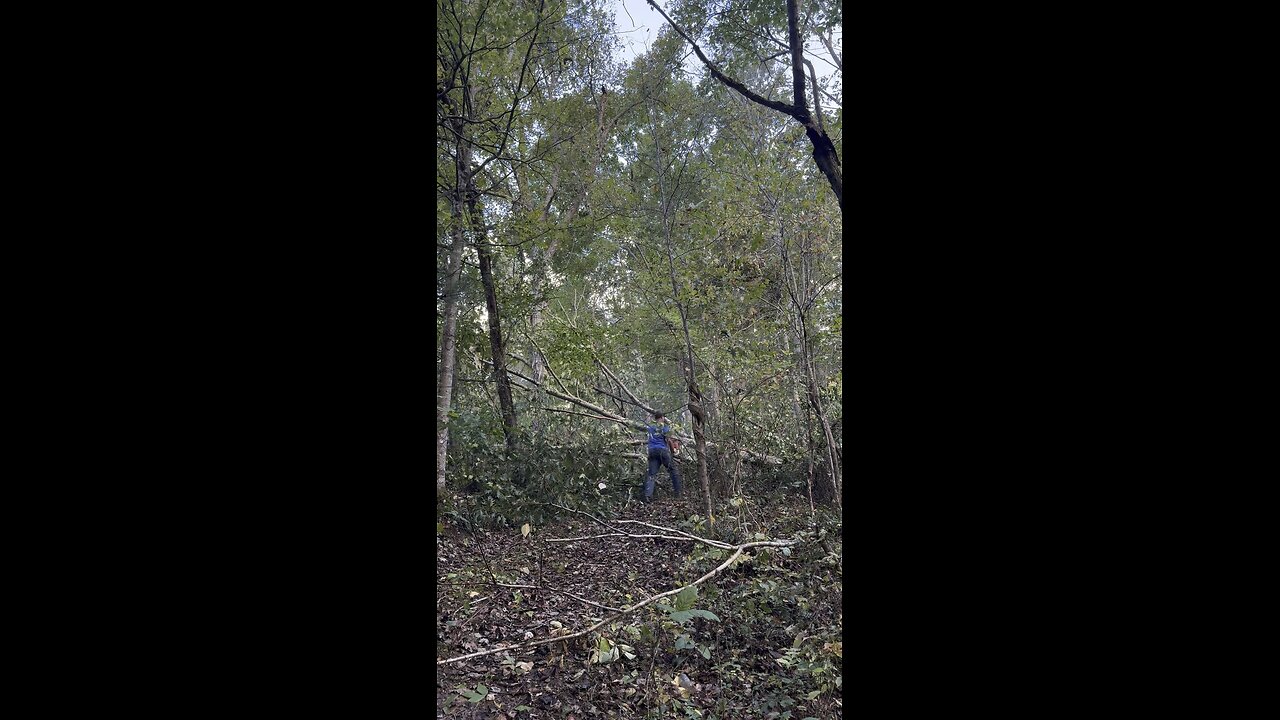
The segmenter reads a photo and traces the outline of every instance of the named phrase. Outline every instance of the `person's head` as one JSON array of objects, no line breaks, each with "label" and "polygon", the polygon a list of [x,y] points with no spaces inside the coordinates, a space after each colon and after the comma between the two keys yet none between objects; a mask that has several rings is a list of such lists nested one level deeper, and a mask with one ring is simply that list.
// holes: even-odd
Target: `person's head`
[{"label": "person's head", "polygon": [[665,422],[665,415],[660,412],[655,412],[653,416],[655,422],[661,423]]}]

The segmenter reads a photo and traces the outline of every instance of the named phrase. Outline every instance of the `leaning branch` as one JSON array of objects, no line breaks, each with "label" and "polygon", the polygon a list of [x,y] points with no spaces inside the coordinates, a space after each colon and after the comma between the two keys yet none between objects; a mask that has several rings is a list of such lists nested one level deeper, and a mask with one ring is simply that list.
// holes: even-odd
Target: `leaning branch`
[{"label": "leaning branch", "polygon": [[735,79],[724,74],[713,62],[709,60],[698,46],[683,29],[676,24],[654,0],[647,0],[648,4],[660,13],[677,33],[691,46],[695,53],[716,79],[750,100],[764,106],[803,121],[804,110],[796,106],[769,99],[754,93],[743,84]]},{"label": "leaning branch", "polygon": [[637,405],[651,414],[658,412],[646,404],[636,397],[629,389],[604,363],[597,358],[593,358],[597,364],[606,374],[609,378],[613,379],[628,397]]}]

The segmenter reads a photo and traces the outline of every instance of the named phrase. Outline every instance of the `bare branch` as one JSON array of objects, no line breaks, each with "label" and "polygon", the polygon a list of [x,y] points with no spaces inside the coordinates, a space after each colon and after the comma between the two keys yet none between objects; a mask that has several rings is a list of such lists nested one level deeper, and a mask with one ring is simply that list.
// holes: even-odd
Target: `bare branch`
[{"label": "bare branch", "polygon": [[635,396],[623,382],[601,361],[597,358],[593,358],[598,366],[612,379],[614,380],[623,391],[634,403],[634,404],[652,414],[657,412]]},{"label": "bare branch", "polygon": [[736,546],[718,541],[706,539],[683,531],[634,520],[618,520],[618,524],[637,524],[669,532],[677,533],[683,536],[687,539],[699,542],[715,547],[723,549],[734,549]]},{"label": "bare branch", "polygon": [[820,88],[818,84],[813,64],[806,58],[801,58],[804,64],[808,67],[810,78],[812,82],[812,93],[814,105],[814,115],[816,118],[819,129],[825,136],[826,132],[819,96]]},{"label": "bare branch", "polygon": [[538,409],[546,411],[562,413],[586,417],[594,419],[613,420],[615,419],[613,418],[597,415],[593,415],[555,408],[546,407],[538,408]]},{"label": "bare branch", "polygon": [[842,72],[842,57],[835,51],[829,38],[825,35],[818,34],[820,40],[826,48],[835,62],[835,67]]},{"label": "bare branch", "polygon": [[726,561],[693,582],[650,597],[622,610],[579,632],[539,640],[517,643],[437,661],[437,665],[442,665],[523,647],[530,647],[564,641],[583,636],[660,599],[676,595],[687,587],[694,587],[713,577],[734,563],[748,547],[771,546],[779,547],[795,544],[796,540],[784,541],[762,541],[747,543],[735,547],[735,551]]}]

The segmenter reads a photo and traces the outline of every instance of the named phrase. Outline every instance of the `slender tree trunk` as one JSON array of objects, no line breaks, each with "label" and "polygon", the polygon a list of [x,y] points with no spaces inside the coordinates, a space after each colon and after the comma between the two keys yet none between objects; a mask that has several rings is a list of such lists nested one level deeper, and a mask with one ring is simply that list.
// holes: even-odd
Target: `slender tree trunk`
[{"label": "slender tree trunk", "polygon": [[[482,213],[477,204],[475,197],[471,195],[468,200],[468,209],[476,239],[480,273],[485,292],[490,342],[496,389],[498,395],[506,445],[513,459],[518,449],[517,420],[509,379],[506,369],[506,353],[502,335],[500,307],[497,300],[492,271],[492,254],[485,237]],[[513,480],[521,481],[522,477],[518,464],[513,464]]]},{"label": "slender tree trunk", "polygon": [[833,434],[822,405],[813,358],[813,350],[807,324],[807,313],[815,294],[809,263],[802,249],[799,268],[796,267],[787,249],[788,241],[783,231],[779,236],[784,280],[790,299],[800,343],[800,361],[808,402],[823,430],[831,481],[837,506],[842,507],[841,486],[841,470]]},{"label": "slender tree trunk", "polygon": [[674,267],[675,248],[672,236],[672,226],[675,221],[675,211],[666,187],[665,171],[656,124],[652,119],[653,110],[651,105],[649,111],[654,134],[655,169],[659,188],[659,209],[672,289],[672,298],[676,305],[681,319],[681,325],[686,348],[686,355],[683,369],[689,401],[688,410],[693,419],[693,432],[699,471],[699,478],[703,491],[706,512],[714,533],[714,517],[706,455],[705,414],[701,404],[702,396],[696,381],[694,365],[694,356],[688,324],[686,308],[679,298],[680,293]]},{"label": "slender tree trunk", "polygon": [[805,417],[805,430],[807,449],[807,475],[808,497],[812,515],[816,513],[813,496],[814,472],[814,458],[815,452],[813,440],[812,414],[806,406]]},{"label": "slender tree trunk", "polygon": [[[462,255],[466,240],[465,223],[463,216],[464,192],[470,180],[470,152],[466,142],[460,139],[456,144],[457,156],[454,193],[451,199],[452,245],[448,259],[445,287],[445,302],[444,325],[441,338],[437,392],[436,469],[438,490],[442,490],[445,486],[449,430],[448,426],[456,359],[456,330],[459,307],[458,289],[462,266]],[[454,126],[460,134],[463,129],[460,122]]]},{"label": "slender tree trunk", "polygon": [[[720,432],[716,430],[718,413],[720,406],[720,382],[713,382],[710,387],[710,395],[709,402],[704,409],[708,420],[708,424],[713,425],[713,432]],[[708,369],[709,374],[714,378],[718,377],[716,368],[714,366]]]},{"label": "slender tree trunk", "polygon": [[842,506],[841,489],[841,467],[837,457],[834,436],[824,410],[818,388],[816,373],[812,358],[813,351],[808,334],[806,320],[803,314],[800,318],[802,333],[802,343],[807,383],[808,399],[821,426],[825,441],[825,447],[835,499],[838,508]]},{"label": "slender tree trunk", "polygon": [[[788,396],[794,421],[798,427],[802,423],[802,418],[798,396],[795,384],[791,382],[788,386]],[[784,352],[790,354],[794,357],[798,357],[798,351],[792,341],[790,334],[784,327],[782,334],[782,340]],[[807,416],[803,417],[807,422]]]}]

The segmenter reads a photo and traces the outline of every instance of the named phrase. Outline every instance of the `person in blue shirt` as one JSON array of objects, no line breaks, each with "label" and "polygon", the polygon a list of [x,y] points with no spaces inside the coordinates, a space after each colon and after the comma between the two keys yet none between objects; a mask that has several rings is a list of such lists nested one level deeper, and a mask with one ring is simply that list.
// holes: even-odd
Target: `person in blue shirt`
[{"label": "person in blue shirt", "polygon": [[671,425],[662,413],[654,413],[653,421],[647,424],[648,471],[642,500],[646,503],[650,502],[654,489],[654,481],[660,467],[666,467],[671,477],[674,494],[678,498],[681,493],[681,481],[667,441],[672,434]]}]

